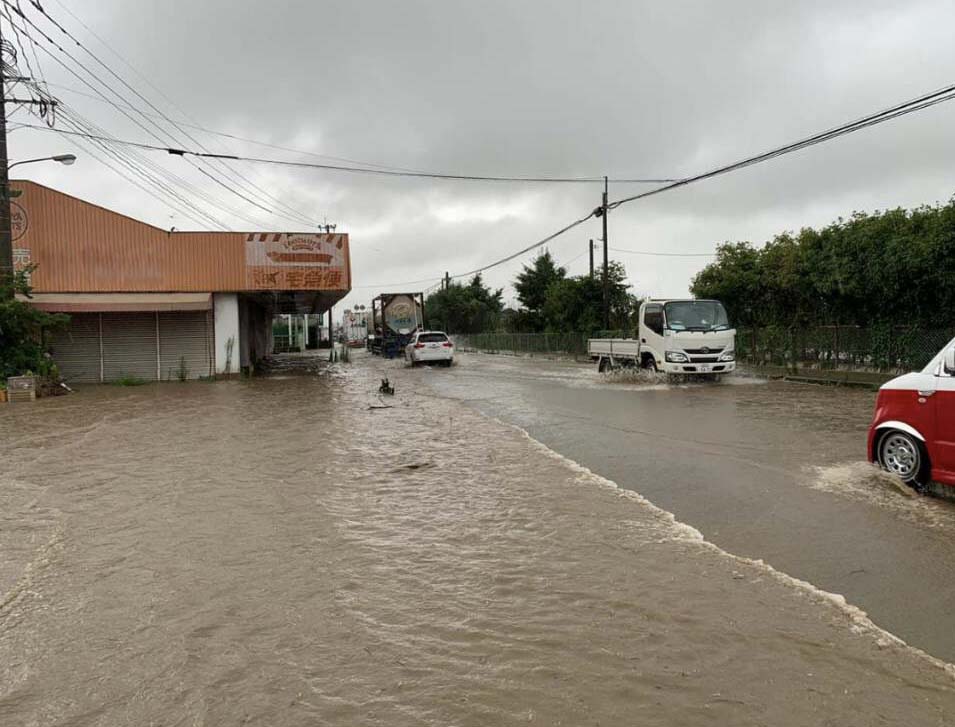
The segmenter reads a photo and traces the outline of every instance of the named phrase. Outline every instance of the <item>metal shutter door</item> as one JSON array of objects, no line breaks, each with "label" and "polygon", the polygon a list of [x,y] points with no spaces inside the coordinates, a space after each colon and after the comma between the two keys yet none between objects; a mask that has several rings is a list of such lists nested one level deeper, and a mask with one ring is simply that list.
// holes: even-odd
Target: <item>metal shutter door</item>
[{"label": "metal shutter door", "polygon": [[179,380],[180,368],[184,365],[186,378],[194,379],[211,375],[212,364],[209,316],[207,311],[191,311],[187,312],[163,312],[159,313],[160,349],[163,380]]},{"label": "metal shutter door", "polygon": [[128,375],[148,380],[157,380],[157,354],[156,313],[104,313],[102,317],[103,337],[104,377],[108,382]]},{"label": "metal shutter door", "polygon": [[91,383],[100,381],[99,315],[95,313],[80,313],[70,315],[70,324],[67,329],[55,332],[52,339],[52,355],[63,379],[68,383]]}]

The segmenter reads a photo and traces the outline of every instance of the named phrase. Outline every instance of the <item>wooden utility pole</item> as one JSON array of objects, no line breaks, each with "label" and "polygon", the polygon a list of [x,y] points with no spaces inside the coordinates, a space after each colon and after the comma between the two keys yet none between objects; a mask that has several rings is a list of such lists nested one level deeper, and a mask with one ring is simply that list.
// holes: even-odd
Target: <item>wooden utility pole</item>
[{"label": "wooden utility pole", "polygon": [[602,221],[603,243],[603,325],[605,331],[609,330],[610,326],[609,291],[608,262],[608,179],[605,175],[604,179],[605,185],[602,200]]},{"label": "wooden utility pole", "polygon": [[593,239],[589,239],[589,276],[591,280],[594,278],[594,243]]},{"label": "wooden utility pole", "polygon": [[[10,207],[10,192],[8,172],[9,164],[7,146],[5,99],[5,80],[2,69],[2,58],[0,58],[0,281],[11,280],[14,272]],[[0,32],[0,55],[2,55],[3,38]],[[13,290],[11,285],[7,293],[12,296]]]}]

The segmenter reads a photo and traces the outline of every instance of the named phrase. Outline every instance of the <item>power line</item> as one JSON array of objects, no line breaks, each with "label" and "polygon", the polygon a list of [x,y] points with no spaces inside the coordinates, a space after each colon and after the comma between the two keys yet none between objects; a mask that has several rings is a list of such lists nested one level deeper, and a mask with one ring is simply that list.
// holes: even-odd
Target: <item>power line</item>
[{"label": "power line", "polygon": [[[297,223],[303,222],[311,226],[319,225],[317,221],[289,205],[234,169],[224,161],[217,162],[237,180],[251,187],[272,204],[286,211],[267,210],[272,213]],[[31,0],[34,6],[65,34],[84,50],[115,77],[156,111],[162,118],[181,132],[188,138],[202,147],[200,142],[183,129],[183,124],[172,119],[165,114],[115,72],[50,15],[39,3]],[[71,11],[61,3],[58,3],[68,14],[90,33],[105,47],[172,105],[185,115],[160,89],[141,73],[136,70],[127,60]],[[240,197],[251,204],[261,207],[259,204],[226,185],[227,190]],[[150,115],[140,109],[135,109],[142,115]]]},{"label": "power line", "polygon": [[[8,0],[2,0],[8,11],[8,21],[15,26],[11,13],[15,13],[46,40],[89,76],[122,101],[126,102],[122,95],[112,86],[104,81],[74,56],[61,46],[18,8]],[[138,127],[161,143],[166,141],[155,132],[145,126],[110,98],[45,48],[40,46],[44,51],[76,77],[118,110]],[[129,89],[145,101],[151,103],[141,95],[86,48],[58,23],[49,16],[42,8],[38,8],[44,16]],[[275,211],[253,201],[231,186],[214,175],[206,173],[228,191],[247,202],[272,215]],[[134,106],[128,106],[164,135],[169,135],[166,130]],[[226,210],[257,226],[262,223],[232,210]],[[36,42],[25,28],[21,31],[35,44]],[[203,173],[201,166],[190,162],[191,166]],[[214,199],[205,194],[207,201]],[[34,7],[39,6],[32,0]]]},{"label": "power line", "polygon": [[893,106],[876,113],[861,117],[855,121],[814,135],[807,138],[705,173],[683,179],[659,188],[618,200],[612,203],[597,208],[587,216],[576,221],[540,241],[522,249],[513,254],[478,269],[450,277],[457,278],[469,276],[504,263],[540,246],[593,217],[605,215],[608,210],[615,209],[628,202],[652,196],[762,162],[878,124],[955,98],[955,83],[924,95]]},{"label": "power line", "polygon": [[873,126],[935,105],[955,98],[955,84],[953,84],[842,125],[786,145],[701,174],[683,179],[659,188],[618,200],[608,205],[608,209],[614,209],[626,203],[652,196],[763,162]]},{"label": "power line", "polygon": [[512,254],[481,267],[468,272],[450,276],[450,278],[455,279],[472,276],[512,260],[536,248],[541,247],[557,237],[587,221],[595,216],[595,212],[591,212],[590,214],[571,223],[552,234]]},{"label": "power line", "polygon": [[[498,176],[483,176],[437,173],[423,172],[410,172],[337,165],[239,155],[202,152],[117,139],[116,142],[145,149],[165,152],[178,156],[192,156],[204,158],[221,159],[304,168],[311,168],[346,172],[399,177],[428,178],[465,181],[518,182],[562,183],[586,183],[603,182],[603,178],[510,177]],[[663,179],[631,179],[617,180],[611,179],[610,182],[627,183],[657,183],[667,181]],[[30,128],[45,130],[41,125],[26,125]]]},{"label": "power line", "polygon": [[629,254],[649,256],[670,257],[712,257],[716,255],[716,253],[675,253],[648,251],[629,250],[616,248],[610,248],[611,251],[620,253]]},{"label": "power line", "polygon": [[403,286],[423,284],[426,283],[433,283],[442,279],[442,277],[433,277],[425,279],[392,283],[376,284],[352,286],[352,290],[361,289],[398,288]]},{"label": "power line", "polygon": [[[175,191],[144,172],[126,158],[125,165],[150,184],[163,190],[164,194],[176,197],[180,203],[196,211],[199,215],[212,221],[214,226],[223,229],[229,229],[227,225],[216,219],[188,200],[179,195]],[[116,104],[85,78],[46,47],[38,43],[25,28],[19,28],[26,38],[82,83],[100,96],[107,102],[115,106]],[[41,36],[74,62],[94,79],[115,93],[117,93],[60,46],[42,30],[22,14],[18,13],[22,19],[36,29]],[[81,123],[80,130],[68,131],[60,129],[55,130],[61,134],[76,136],[84,136],[88,139],[99,142],[103,142],[112,146],[120,142],[102,133],[90,133],[86,123]],[[157,138],[155,133],[148,129],[134,117],[121,108],[117,107],[123,115],[148,134]],[[6,0],[2,0],[8,11],[3,15],[12,26],[16,27],[11,11],[16,9]],[[113,154],[118,161],[122,158],[114,149]],[[29,127],[34,125],[23,125]]]}]

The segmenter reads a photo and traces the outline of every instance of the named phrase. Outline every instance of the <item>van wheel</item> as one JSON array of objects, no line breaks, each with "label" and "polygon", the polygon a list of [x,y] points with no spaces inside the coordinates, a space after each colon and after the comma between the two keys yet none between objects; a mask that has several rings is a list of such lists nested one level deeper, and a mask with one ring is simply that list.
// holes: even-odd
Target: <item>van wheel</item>
[{"label": "van wheel", "polygon": [[925,493],[928,483],[928,473],[930,469],[927,455],[923,446],[917,439],[908,433],[897,430],[891,430],[881,437],[878,447],[878,462],[885,471],[898,477],[906,484],[921,493]]}]

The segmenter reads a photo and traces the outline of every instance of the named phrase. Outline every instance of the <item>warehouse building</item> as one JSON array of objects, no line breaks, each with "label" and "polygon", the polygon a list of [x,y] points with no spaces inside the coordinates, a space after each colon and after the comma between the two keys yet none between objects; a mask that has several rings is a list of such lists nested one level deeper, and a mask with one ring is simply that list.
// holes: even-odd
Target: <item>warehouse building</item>
[{"label": "warehouse building", "polygon": [[350,290],[351,280],[348,234],[251,232],[169,232],[30,181],[10,183],[20,193],[11,204],[15,269],[31,269],[33,295],[29,302],[42,310],[70,314],[69,328],[54,335],[52,355],[67,382],[105,382],[125,377],[158,380],[237,374],[271,352],[273,316],[290,313],[324,314]]}]

